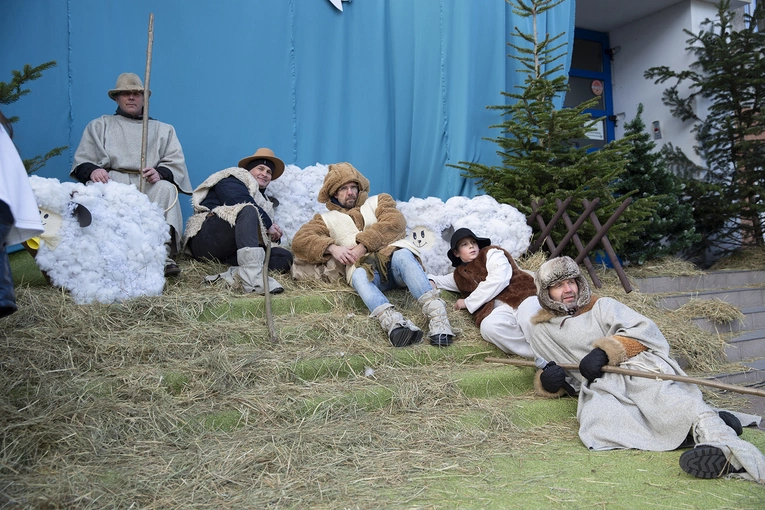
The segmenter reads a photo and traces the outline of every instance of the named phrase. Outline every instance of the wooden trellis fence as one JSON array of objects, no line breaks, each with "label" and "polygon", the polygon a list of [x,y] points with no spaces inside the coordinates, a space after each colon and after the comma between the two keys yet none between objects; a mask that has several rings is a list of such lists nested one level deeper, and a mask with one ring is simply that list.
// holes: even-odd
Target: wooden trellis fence
[{"label": "wooden trellis fence", "polygon": [[[532,213],[527,219],[527,224],[533,228],[536,224],[540,230],[540,234],[534,243],[529,247],[528,252],[534,253],[540,250],[544,243],[550,252],[549,258],[554,258],[561,255],[569,242],[573,241],[574,245],[579,253],[575,260],[579,264],[584,263],[594,285],[600,289],[602,284],[588,255],[598,243],[601,243],[627,294],[633,290],[629,281],[607,237],[606,233],[631,203],[631,198],[626,198],[618,208],[602,226],[595,212],[599,201],[599,197],[591,201],[582,200],[584,210],[574,223],[566,210],[572,201],[572,196],[564,200],[556,199],[557,210],[548,223],[542,217],[539,210],[545,203],[544,199],[531,202]],[[583,223],[589,219],[596,231],[595,235],[585,246],[577,232]],[[550,235],[557,222],[562,219],[568,230],[567,234],[563,237],[557,245]]]}]

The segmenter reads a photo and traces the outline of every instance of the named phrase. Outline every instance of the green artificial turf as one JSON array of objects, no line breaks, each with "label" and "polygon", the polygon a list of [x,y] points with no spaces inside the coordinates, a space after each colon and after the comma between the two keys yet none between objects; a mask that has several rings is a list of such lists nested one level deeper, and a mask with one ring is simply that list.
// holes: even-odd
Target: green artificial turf
[{"label": "green artificial turf", "polygon": [[14,284],[16,286],[24,285],[33,286],[46,286],[48,284],[43,274],[37,266],[33,257],[27,251],[20,251],[9,254],[9,258]]}]

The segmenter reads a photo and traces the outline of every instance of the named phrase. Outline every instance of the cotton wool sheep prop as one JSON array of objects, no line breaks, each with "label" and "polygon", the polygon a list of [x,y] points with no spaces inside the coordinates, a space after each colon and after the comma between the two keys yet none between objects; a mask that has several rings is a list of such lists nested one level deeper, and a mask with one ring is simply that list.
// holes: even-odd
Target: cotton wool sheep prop
[{"label": "cotton wool sheep prop", "polygon": [[[450,198],[445,202],[436,197],[412,198],[406,202],[398,201],[397,206],[407,220],[407,238],[418,250],[427,272],[434,274],[447,274],[454,268],[446,255],[452,233],[457,229],[464,227],[469,228],[478,236],[490,238],[493,244],[504,248],[515,257],[522,255],[530,245],[532,230],[526,223],[526,217],[515,208],[506,204],[501,204],[488,195],[471,198],[459,196]],[[294,165],[288,165],[281,177],[270,184],[266,193],[273,195],[280,203],[275,212],[275,222],[283,228],[282,246],[288,247],[296,231],[316,214],[326,212],[326,206],[316,200],[329,166],[318,164],[302,169]],[[373,188],[371,194],[384,192]]]},{"label": "cotton wool sheep prop", "polygon": [[115,182],[83,184],[72,182],[60,182],[56,179],[30,176],[30,183],[36,198],[45,230],[39,239],[35,260],[39,268],[47,274],[53,284],[68,290],[77,304],[88,304],[94,302],[109,304],[141,296],[156,296],[162,293],[164,285],[165,244],[170,238],[162,210],[133,186]]}]

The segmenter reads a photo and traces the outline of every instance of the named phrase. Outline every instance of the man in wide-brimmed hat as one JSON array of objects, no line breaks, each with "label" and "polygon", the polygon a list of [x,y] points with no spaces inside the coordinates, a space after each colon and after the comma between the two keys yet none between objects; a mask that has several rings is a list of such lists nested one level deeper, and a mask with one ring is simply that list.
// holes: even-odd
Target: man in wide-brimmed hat
[{"label": "man in wide-brimmed hat", "polygon": [[[231,167],[214,173],[195,189],[192,196],[192,204],[195,213],[187,222],[184,239],[186,250],[196,259],[216,260],[234,267],[221,276],[233,282],[233,273],[237,274],[246,292],[264,293],[262,277],[265,256],[263,231],[272,242],[278,243],[283,233],[281,228],[274,221],[274,208],[278,203],[275,198],[264,196],[268,184],[282,175],[285,165],[270,148],[259,148],[254,154],[240,160],[237,167]],[[288,272],[292,263],[292,254],[284,248],[272,246],[268,269]],[[274,279],[269,277],[269,293],[283,292],[283,288]]]},{"label": "man in wide-brimmed hat", "polygon": [[179,250],[183,224],[181,209],[177,193],[191,194],[191,186],[181,145],[172,125],[150,119],[148,123],[148,130],[145,167],[141,169],[141,159],[143,132],[144,89],[141,79],[134,73],[123,73],[118,77],[115,88],[108,91],[108,96],[118,104],[115,114],[102,116],[90,122],[85,129],[75,155],[70,175],[81,182],[107,182],[111,180],[125,184],[133,184],[140,190],[139,180],[144,179],[143,191],[151,201],[162,208],[170,233],[170,240],[167,244],[166,276],[175,276],[181,272],[173,258]]},{"label": "man in wide-brimmed hat", "polygon": [[444,302],[436,289],[432,289],[421,264],[413,252],[414,247],[405,241],[406,221],[390,194],[369,195],[370,182],[348,162],[331,164],[318,195],[319,202],[326,204],[327,212],[315,215],[313,219],[301,227],[293,238],[291,245],[296,257],[309,264],[322,264],[334,259],[340,267],[345,267],[346,281],[356,290],[373,317],[377,318],[392,344],[398,348],[420,342],[423,332],[393,307],[383,293],[389,289],[406,287],[422,306],[423,313],[429,320],[429,338],[432,345],[449,346],[453,337]]},{"label": "man in wide-brimmed hat", "polygon": [[[696,385],[683,382],[636,377],[602,371],[604,365],[621,366],[656,373],[686,375],[669,353],[669,344],[654,322],[614,299],[591,294],[589,285],[575,261],[567,256],[548,260],[535,274],[539,302],[542,308],[532,319],[530,343],[541,367],[535,377],[535,392],[543,397],[578,393],[577,415],[580,439],[589,450],[631,449],[665,451],[694,446],[680,456],[680,467],[689,474],[703,478],[714,478],[730,475],[765,483],[765,457],[757,447],[737,437],[742,433],[742,425],[759,424],[760,417],[739,413],[717,411],[704,402],[702,394]],[[567,372],[556,363],[577,363],[579,370]]]}]

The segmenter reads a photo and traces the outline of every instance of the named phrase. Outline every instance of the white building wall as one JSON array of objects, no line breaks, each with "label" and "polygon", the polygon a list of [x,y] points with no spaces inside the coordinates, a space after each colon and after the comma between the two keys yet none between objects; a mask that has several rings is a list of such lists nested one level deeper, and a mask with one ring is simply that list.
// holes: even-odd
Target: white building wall
[{"label": "white building wall", "polygon": [[[695,144],[691,121],[682,122],[674,117],[661,100],[664,90],[674,83],[655,84],[643,76],[648,67],[667,66],[676,71],[685,70],[695,59],[686,49],[688,36],[682,29],[697,33],[702,22],[707,18],[714,19],[717,13],[714,4],[698,0],[686,0],[652,15],[611,31],[609,35],[611,48],[619,48],[612,61],[612,79],[614,112],[618,119],[615,134],[618,139],[624,135],[624,123],[633,119],[641,102],[644,106],[643,120],[649,133],[653,133],[652,122],[659,121],[662,138],[656,141],[658,149],[667,142],[679,147],[695,162],[700,162],[693,149]],[[688,90],[680,88],[681,93]]]}]

